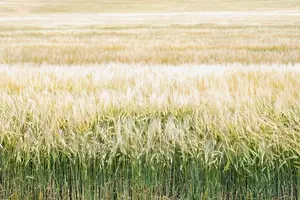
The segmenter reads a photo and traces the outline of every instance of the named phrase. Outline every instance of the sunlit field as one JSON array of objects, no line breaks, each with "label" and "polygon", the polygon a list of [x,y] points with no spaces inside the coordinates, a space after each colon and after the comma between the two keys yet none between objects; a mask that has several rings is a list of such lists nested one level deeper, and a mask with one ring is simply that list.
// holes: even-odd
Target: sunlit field
[{"label": "sunlit field", "polygon": [[98,1],[94,0],[44,1],[33,0],[29,1],[9,0],[0,3],[0,199],[175,199],[300,199],[300,10],[300,1],[296,0],[254,0],[230,1],[224,0],[204,1],[145,1]]},{"label": "sunlit field", "polygon": [[78,65],[113,63],[167,64],[171,65],[186,64],[213,64],[232,63],[255,64],[294,64],[300,62],[300,13],[295,11],[269,12],[228,12],[222,13],[218,12],[194,13],[150,13],[114,14],[51,14],[17,17],[1,17],[0,24],[1,29],[0,36],[0,62],[8,64],[29,63],[37,64],[68,65]]}]

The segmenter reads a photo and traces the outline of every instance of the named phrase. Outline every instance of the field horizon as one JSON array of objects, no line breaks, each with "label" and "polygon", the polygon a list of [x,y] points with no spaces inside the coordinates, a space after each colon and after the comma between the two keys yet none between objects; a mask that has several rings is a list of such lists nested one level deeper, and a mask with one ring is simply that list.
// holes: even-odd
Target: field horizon
[{"label": "field horizon", "polygon": [[279,10],[300,10],[299,0],[243,0],[239,1],[235,0],[234,1],[228,0],[202,0],[198,1],[192,0],[184,0],[186,1],[178,0],[167,1],[165,0],[161,1],[157,0],[119,0],[115,1],[97,0],[68,0],[64,1],[54,0],[49,1],[33,0],[27,0],[23,1],[17,0],[7,0],[0,3],[0,14],[17,14],[23,15],[39,13],[39,14],[52,13],[92,13],[115,12],[123,13],[142,12],[169,12],[206,11],[241,11],[258,10],[262,11]]}]

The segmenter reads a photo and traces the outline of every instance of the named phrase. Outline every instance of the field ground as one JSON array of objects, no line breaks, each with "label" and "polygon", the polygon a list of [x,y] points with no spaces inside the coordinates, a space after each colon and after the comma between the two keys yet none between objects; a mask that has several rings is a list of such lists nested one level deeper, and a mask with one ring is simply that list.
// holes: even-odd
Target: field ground
[{"label": "field ground", "polygon": [[17,1],[10,0],[0,2],[0,199],[282,199],[300,199],[300,87],[300,0],[244,0],[240,1],[218,0],[184,1],[178,0],[168,1],[144,0],[104,1],[89,0],[47,1],[35,0]]}]

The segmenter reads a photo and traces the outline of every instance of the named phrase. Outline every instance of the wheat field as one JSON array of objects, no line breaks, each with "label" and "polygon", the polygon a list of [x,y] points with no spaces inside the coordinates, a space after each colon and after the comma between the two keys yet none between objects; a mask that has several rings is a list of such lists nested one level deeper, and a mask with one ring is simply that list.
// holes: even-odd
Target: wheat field
[{"label": "wheat field", "polygon": [[9,0],[0,2],[0,199],[39,199],[244,199],[296,199],[300,198],[300,82],[300,2],[296,0],[245,0],[239,1],[217,0],[186,1],[126,0],[121,1],[71,0],[65,1]]},{"label": "wheat field", "polygon": [[294,12],[269,12],[263,13],[259,12],[197,13],[165,13],[110,14],[48,14],[38,16],[10,17],[4,17],[0,22],[1,31],[0,36],[0,63],[17,64],[24,63],[60,65],[80,65],[114,63],[167,64],[171,65],[186,64],[220,64],[225,63],[262,64],[294,64],[300,62],[300,13]]}]

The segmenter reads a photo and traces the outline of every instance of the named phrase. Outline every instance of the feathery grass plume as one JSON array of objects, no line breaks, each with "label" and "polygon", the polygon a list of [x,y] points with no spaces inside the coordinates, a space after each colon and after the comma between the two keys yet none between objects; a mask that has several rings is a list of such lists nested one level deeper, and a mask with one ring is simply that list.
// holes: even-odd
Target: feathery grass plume
[{"label": "feathery grass plume", "polygon": [[298,87],[300,76],[297,66],[270,67],[266,68],[236,65],[231,67],[179,66],[121,66],[117,64],[95,67],[14,67],[1,70],[0,133],[1,157],[0,197],[18,199],[119,199],[158,199],[243,198],[265,198],[298,197],[300,139],[299,135],[300,111]]}]

